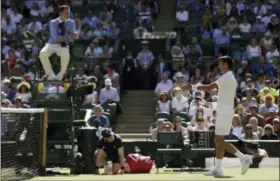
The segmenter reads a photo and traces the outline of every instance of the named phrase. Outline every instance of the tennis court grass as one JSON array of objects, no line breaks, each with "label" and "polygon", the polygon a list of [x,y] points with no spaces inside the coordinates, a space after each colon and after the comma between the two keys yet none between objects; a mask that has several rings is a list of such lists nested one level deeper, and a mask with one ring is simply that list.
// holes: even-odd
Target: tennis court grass
[{"label": "tennis court grass", "polygon": [[130,180],[130,181],[137,180],[183,180],[187,181],[190,180],[221,180],[219,181],[228,180],[250,180],[254,181],[259,180],[275,180],[279,181],[279,168],[269,168],[251,169],[244,175],[240,175],[240,168],[225,168],[224,171],[225,178],[221,178],[207,177],[202,174],[204,173],[197,173],[180,172],[182,173],[174,172],[165,172],[161,171],[161,173],[157,174],[129,174],[109,176],[107,175],[89,175],[67,176],[59,176],[43,177],[39,177],[31,179],[32,181],[63,180],[67,180],[71,181],[74,180],[78,181],[89,180],[94,180],[98,181],[107,180],[119,181]]}]

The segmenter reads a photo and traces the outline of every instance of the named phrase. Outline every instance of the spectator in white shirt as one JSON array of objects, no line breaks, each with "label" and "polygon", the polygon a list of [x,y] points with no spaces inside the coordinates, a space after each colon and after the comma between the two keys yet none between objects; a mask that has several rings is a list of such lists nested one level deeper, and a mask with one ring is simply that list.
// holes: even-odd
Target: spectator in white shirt
[{"label": "spectator in white shirt", "polygon": [[260,57],[262,52],[261,53],[261,48],[260,48],[256,39],[254,38],[253,38],[250,43],[247,47],[247,48],[246,50],[249,56],[249,58]]},{"label": "spectator in white shirt", "polygon": [[172,99],[171,103],[172,113],[185,112],[187,112],[189,106],[188,99],[184,97],[182,93],[182,89],[180,87],[176,87],[175,89],[174,87],[174,93],[175,97]]},{"label": "spectator in white shirt", "polygon": [[42,23],[40,21],[36,21],[35,17],[32,22],[29,23],[27,28],[28,30],[29,31],[34,33],[38,33],[38,32],[42,31]]},{"label": "spectator in white shirt", "polygon": [[267,9],[266,9],[265,5],[264,5],[260,2],[258,2],[257,6],[254,7],[254,13],[257,15],[261,15],[261,16],[266,14],[267,13]]},{"label": "spectator in white shirt", "polygon": [[245,130],[241,137],[241,139],[246,140],[259,140],[259,137],[257,133],[253,132],[252,126],[251,124],[247,124],[245,127]]},{"label": "spectator in white shirt", "polygon": [[46,17],[50,14],[54,12],[54,10],[50,3],[49,2],[45,2],[47,3],[43,6],[41,6],[40,13],[41,17]]},{"label": "spectator in white shirt", "polygon": [[51,94],[58,93],[65,93],[65,89],[64,88],[61,84],[57,83],[58,84],[55,84],[49,88],[48,87],[47,93],[53,93]]},{"label": "spectator in white shirt", "polygon": [[240,32],[243,33],[250,33],[251,31],[251,25],[248,21],[247,18],[244,18],[243,21],[239,26]]},{"label": "spectator in white shirt", "polygon": [[162,80],[156,85],[155,92],[156,96],[159,97],[160,93],[164,91],[168,92],[169,93],[173,86],[173,85],[172,81],[168,78],[169,74],[169,73],[170,72],[166,71],[164,72],[163,72],[162,76]]},{"label": "spectator in white shirt", "polygon": [[10,13],[9,14],[7,10],[7,13],[9,16],[12,22],[16,24],[20,23],[21,19],[22,21],[23,15],[19,13],[17,9],[11,9]]},{"label": "spectator in white shirt", "polygon": [[1,30],[2,28],[5,32],[6,31],[7,34],[10,35],[16,32],[17,28],[16,29],[16,24],[13,22],[11,20],[9,16],[8,16],[4,19],[6,20],[2,20],[1,25]]},{"label": "spectator in white shirt", "polygon": [[233,116],[232,125],[232,134],[233,134],[239,138],[240,138],[243,132],[243,128],[241,123],[241,119],[239,115],[238,114],[234,114]]},{"label": "spectator in white shirt", "polygon": [[266,53],[266,57],[268,61],[268,63],[272,64],[275,58],[279,57],[279,52],[275,44],[273,44],[270,46],[270,50]]},{"label": "spectator in white shirt", "polygon": [[34,3],[32,9],[30,11],[30,15],[34,17],[38,17],[40,15],[40,11],[39,7],[37,3]]},{"label": "spectator in white shirt", "polygon": [[188,22],[189,18],[187,9],[186,11],[184,7],[185,6],[181,6],[179,10],[179,11],[176,12],[176,20],[179,22],[184,22],[182,23]]},{"label": "spectator in white shirt", "polygon": [[170,113],[170,100],[168,100],[168,93],[164,91],[160,93],[160,96],[158,102],[157,100],[156,112],[162,113],[162,112],[166,113]]}]

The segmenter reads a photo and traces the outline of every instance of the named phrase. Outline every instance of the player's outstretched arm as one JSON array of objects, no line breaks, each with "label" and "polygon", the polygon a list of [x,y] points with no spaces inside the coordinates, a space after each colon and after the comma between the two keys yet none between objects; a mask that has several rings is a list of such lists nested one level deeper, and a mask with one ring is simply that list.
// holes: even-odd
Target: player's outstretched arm
[{"label": "player's outstretched arm", "polygon": [[214,89],[218,89],[218,84],[217,86],[216,82],[213,82],[213,83],[205,85],[203,85],[201,84],[196,86],[196,89],[201,91],[208,92],[212,91]]},{"label": "player's outstretched arm", "polygon": [[123,174],[123,172],[125,168],[125,162],[124,151],[124,147],[123,146],[119,148],[118,149],[119,156],[121,167],[121,171]]}]

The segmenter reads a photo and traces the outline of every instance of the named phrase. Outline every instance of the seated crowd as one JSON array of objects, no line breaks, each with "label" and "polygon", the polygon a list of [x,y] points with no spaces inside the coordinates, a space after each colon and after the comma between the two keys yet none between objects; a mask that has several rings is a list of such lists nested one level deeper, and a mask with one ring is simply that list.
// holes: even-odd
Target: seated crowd
[{"label": "seated crowd", "polygon": [[[249,3],[246,1],[234,1],[226,2],[221,0],[217,1],[198,1],[178,0],[178,10],[176,14],[176,18],[178,22],[177,30],[179,35],[175,44],[171,49],[172,60],[171,67],[168,62],[163,69],[161,80],[156,86],[155,91],[157,102],[155,118],[157,122],[153,125],[152,138],[156,140],[156,132],[161,131],[181,131],[184,138],[189,139],[191,131],[212,131],[215,127],[215,123],[216,113],[215,109],[218,96],[218,90],[207,92],[189,90],[183,85],[187,83],[196,84],[208,84],[217,80],[220,76],[219,72],[215,63],[204,56],[203,52],[208,51],[201,43],[208,39],[212,45],[212,57],[218,57],[225,55],[229,55],[233,57],[235,62],[235,75],[239,83],[237,94],[235,100],[235,108],[233,117],[231,134],[227,139],[250,139],[257,140],[261,139],[268,140],[278,140],[280,137],[280,123],[279,110],[280,106],[279,89],[280,62],[279,47],[279,15],[280,9],[279,2],[273,1],[269,2],[253,1]],[[194,27],[197,31],[194,33],[189,30]],[[190,19],[198,17],[201,18],[196,21]],[[203,13],[203,17],[198,15]]]}]

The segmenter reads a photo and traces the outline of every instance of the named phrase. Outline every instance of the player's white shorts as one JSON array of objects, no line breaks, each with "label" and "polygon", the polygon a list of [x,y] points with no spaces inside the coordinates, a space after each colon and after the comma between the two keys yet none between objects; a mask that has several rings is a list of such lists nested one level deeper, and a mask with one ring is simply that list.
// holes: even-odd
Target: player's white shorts
[{"label": "player's white shorts", "polygon": [[227,112],[229,113],[224,112],[220,112],[220,113],[217,111],[216,123],[215,128],[215,134],[218,135],[224,136],[229,135],[232,125],[233,112]]}]

